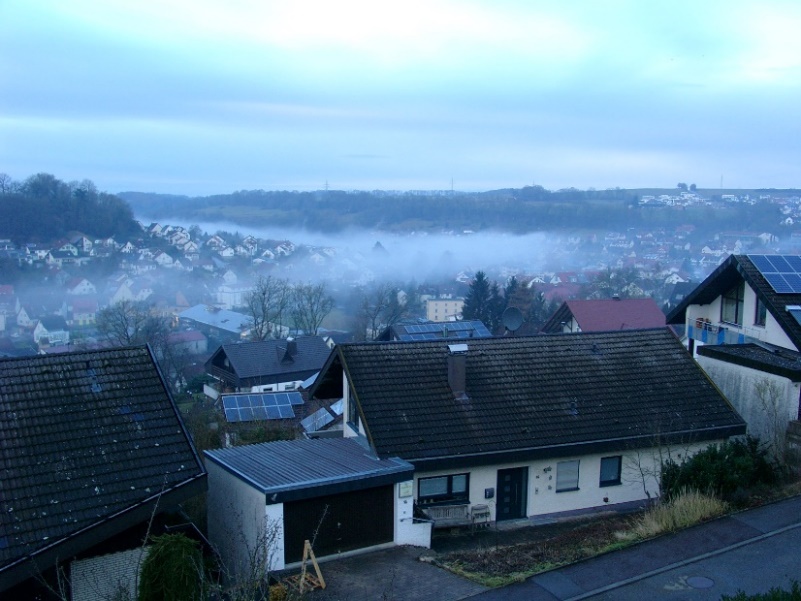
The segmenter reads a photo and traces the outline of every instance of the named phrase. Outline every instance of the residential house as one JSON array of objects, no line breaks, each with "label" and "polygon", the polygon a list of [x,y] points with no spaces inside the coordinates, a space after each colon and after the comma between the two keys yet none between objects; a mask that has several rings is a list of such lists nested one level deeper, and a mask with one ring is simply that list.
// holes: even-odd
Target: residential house
[{"label": "residential house", "polygon": [[398,545],[430,546],[431,523],[415,523],[413,516],[412,491],[413,465],[396,457],[380,459],[354,439],[335,438],[331,439],[303,439],[242,446],[205,452],[209,481],[207,508],[210,540],[219,552],[226,572],[233,576],[243,573],[252,573],[254,557],[272,571],[297,566],[304,556],[305,541],[314,541],[314,551],[318,559]]},{"label": "residential house", "polygon": [[453,343],[442,341],[337,344],[310,391],[312,399],[343,398],[343,436],[360,439],[380,458],[399,457],[414,464],[414,501],[438,526],[470,522],[473,517],[498,521],[534,516],[638,505],[658,494],[657,474],[662,458],[669,455],[679,460],[707,445],[745,432],[744,422],[667,328],[593,333],[481,338]]},{"label": "residential house", "polygon": [[[217,392],[248,392],[293,391],[305,380],[319,371],[330,354],[330,350],[321,336],[305,336],[283,340],[274,339],[261,341],[224,344],[214,352],[206,363],[206,372],[218,381]],[[211,396],[216,397],[210,389]]]},{"label": "residential house", "polygon": [[178,315],[180,322],[189,327],[199,330],[212,339],[224,342],[232,342],[245,339],[249,332],[251,320],[247,315],[209,305],[199,304],[182,311]]},{"label": "residential house", "polygon": [[623,299],[616,297],[612,299],[571,300],[563,302],[560,306],[542,327],[540,331],[548,333],[569,332],[593,332],[629,329],[664,328],[666,324],[665,315],[652,298],[633,298]]},{"label": "residential house", "polygon": [[436,322],[420,319],[395,324],[384,329],[375,340],[381,341],[443,339],[467,339],[481,337],[488,337],[493,336],[480,320],[467,320]]},{"label": "residential house", "polygon": [[65,319],[58,315],[49,315],[41,318],[35,326],[33,332],[34,341],[37,345],[42,346],[48,345],[53,346],[65,345],[69,343],[70,337],[68,326]]},{"label": "residential house", "polygon": [[93,242],[85,236],[79,236],[72,240],[71,241],[71,245],[77,249],[79,253],[86,254],[90,254],[93,248]]},{"label": "residential house", "polygon": [[749,432],[774,446],[777,453],[784,453],[788,428],[793,441],[794,432],[801,432],[801,406],[798,401],[801,395],[801,313],[801,255],[730,255],[726,260],[666,315],[669,324],[685,325],[687,346],[709,376],[731,401],[749,425]]},{"label": "residential house", "polygon": [[208,352],[208,338],[199,331],[191,330],[171,332],[168,337],[168,344],[172,347],[174,351],[186,353],[190,355],[201,355]]},{"label": "residential house", "polygon": [[437,322],[442,321],[455,321],[461,318],[464,301],[462,298],[437,298],[426,300],[426,318],[431,321]]},{"label": "residential house", "polygon": [[97,293],[96,287],[87,278],[73,278],[68,281],[66,287],[66,293],[69,295],[93,295]]},{"label": "residential house", "polygon": [[92,598],[110,598],[118,586],[124,586],[132,599],[137,594],[127,586],[134,579],[138,565],[135,556],[123,555],[121,570],[103,572],[101,580],[86,581],[87,570],[69,570],[72,560],[80,559],[83,567],[121,549],[141,549],[150,528],[152,534],[161,533],[162,513],[175,510],[178,504],[206,490],[206,473],[151,353],[145,346],[0,360],[0,441],[0,461],[4,468],[0,512],[0,596],[10,599],[44,598],[32,594],[42,579],[55,586],[54,567],[68,568],[70,579],[62,584],[72,585],[72,598],[89,598],[75,590],[94,591]]},{"label": "residential house", "polygon": [[159,251],[153,255],[153,260],[159,267],[172,267],[174,261],[172,257],[163,251]]},{"label": "residential house", "polygon": [[68,297],[67,304],[67,315],[66,320],[68,325],[73,326],[86,326],[93,325],[96,321],[98,309],[98,303],[96,298],[92,296]]}]

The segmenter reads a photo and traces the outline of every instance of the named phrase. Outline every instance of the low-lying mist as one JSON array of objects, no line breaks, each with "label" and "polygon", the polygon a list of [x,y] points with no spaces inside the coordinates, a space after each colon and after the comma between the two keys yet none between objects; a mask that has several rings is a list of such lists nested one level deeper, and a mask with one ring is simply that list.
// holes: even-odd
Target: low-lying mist
[{"label": "low-lying mist", "polygon": [[[368,279],[402,281],[453,278],[463,271],[469,274],[477,270],[511,273],[534,273],[549,269],[566,269],[575,261],[570,257],[554,257],[557,247],[552,236],[545,233],[535,233],[523,235],[483,232],[479,233],[461,232],[431,234],[416,232],[401,234],[370,230],[355,230],[326,234],[299,229],[260,227],[248,227],[226,222],[205,222],[186,224],[173,222],[169,225],[197,226],[207,234],[225,232],[254,237],[263,241],[290,241],[298,247],[305,246],[316,250],[340,270],[356,270],[365,274]],[[336,269],[314,269],[321,266],[313,263],[301,273],[288,274],[291,279],[306,280],[323,277],[338,278],[343,274]],[[332,257],[322,251],[333,249]]]}]

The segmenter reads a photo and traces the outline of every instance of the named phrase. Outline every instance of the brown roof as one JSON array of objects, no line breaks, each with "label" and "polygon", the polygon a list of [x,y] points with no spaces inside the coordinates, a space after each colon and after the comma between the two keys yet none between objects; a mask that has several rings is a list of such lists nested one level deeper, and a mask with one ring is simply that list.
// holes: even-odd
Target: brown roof
[{"label": "brown roof", "polygon": [[641,299],[613,299],[569,300],[562,305],[542,328],[543,332],[556,332],[561,331],[561,323],[568,321],[573,318],[583,332],[592,332],[628,329],[661,328],[666,324],[665,315],[652,298],[643,298]]}]

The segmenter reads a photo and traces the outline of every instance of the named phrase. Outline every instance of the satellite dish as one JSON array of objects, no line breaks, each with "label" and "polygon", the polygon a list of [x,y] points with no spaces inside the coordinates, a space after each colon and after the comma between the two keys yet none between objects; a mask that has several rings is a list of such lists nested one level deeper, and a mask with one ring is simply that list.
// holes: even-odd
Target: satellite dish
[{"label": "satellite dish", "polygon": [[502,323],[506,329],[511,332],[514,332],[519,329],[523,322],[523,314],[517,307],[507,307],[502,314]]}]

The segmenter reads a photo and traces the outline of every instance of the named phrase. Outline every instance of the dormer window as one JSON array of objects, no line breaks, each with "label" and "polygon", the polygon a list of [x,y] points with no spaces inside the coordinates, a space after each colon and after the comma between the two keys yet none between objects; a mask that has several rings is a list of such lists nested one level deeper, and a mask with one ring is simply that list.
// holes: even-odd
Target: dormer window
[{"label": "dormer window", "polygon": [[722,296],[721,313],[721,321],[739,326],[743,326],[743,316],[744,294],[745,282],[741,281]]}]

